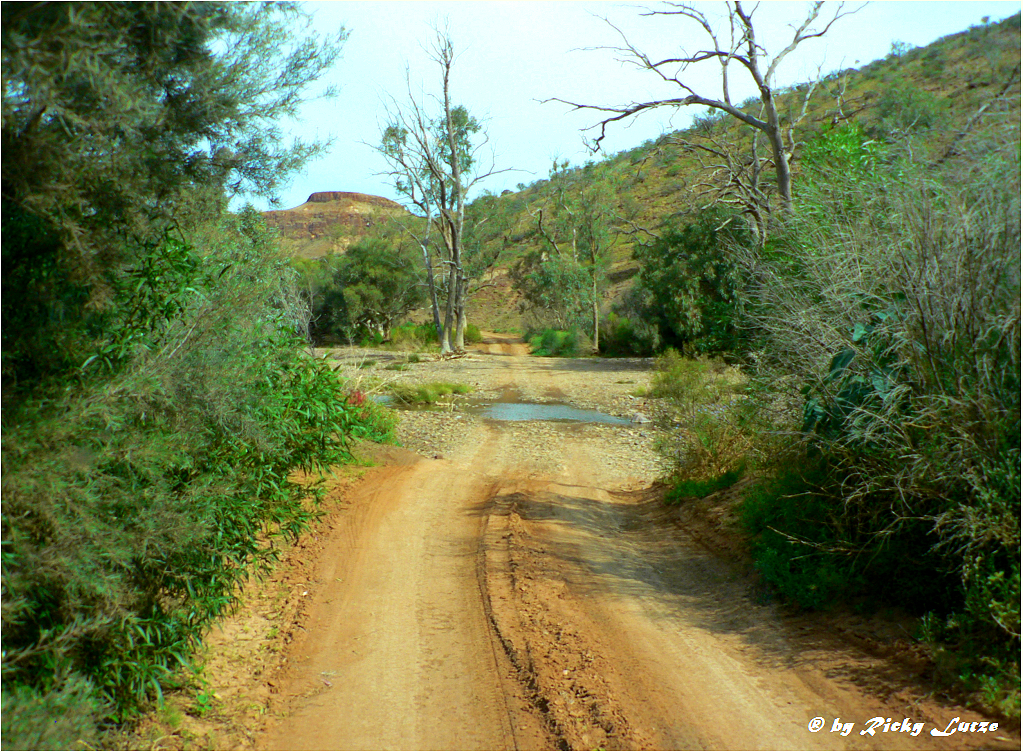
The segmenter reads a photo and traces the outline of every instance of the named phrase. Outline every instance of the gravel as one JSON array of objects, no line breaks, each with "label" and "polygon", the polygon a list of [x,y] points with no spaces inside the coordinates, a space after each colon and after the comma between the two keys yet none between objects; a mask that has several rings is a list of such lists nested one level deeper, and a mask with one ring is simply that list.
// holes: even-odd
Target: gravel
[{"label": "gravel", "polygon": [[630,478],[649,483],[668,473],[667,460],[654,449],[660,432],[654,421],[662,414],[658,401],[635,397],[633,392],[648,390],[653,359],[543,358],[474,354],[448,359],[420,355],[424,362],[408,363],[406,353],[346,348],[316,352],[320,356],[336,362],[339,371],[367,393],[385,393],[388,383],[418,384],[439,381],[467,384],[473,388],[472,394],[454,398],[454,402],[429,408],[403,409],[396,437],[402,445],[427,457],[448,457],[467,444],[482,440],[484,418],[468,413],[466,408],[499,400],[506,401],[567,404],[574,407],[596,410],[633,421],[624,426],[593,423],[565,423],[535,420],[510,422],[487,420],[488,425],[501,428],[508,435],[502,446],[514,455],[514,460],[544,474],[557,474],[561,469],[548,447],[568,432],[602,457],[601,466],[609,477]]}]

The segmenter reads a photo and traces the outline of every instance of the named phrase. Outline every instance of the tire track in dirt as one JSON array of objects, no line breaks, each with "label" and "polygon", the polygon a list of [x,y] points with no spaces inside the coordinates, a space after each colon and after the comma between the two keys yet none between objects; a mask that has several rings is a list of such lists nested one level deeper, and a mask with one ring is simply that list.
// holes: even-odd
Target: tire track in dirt
[{"label": "tire track in dirt", "polygon": [[[1007,736],[934,738],[928,732],[860,735],[868,718],[892,718],[896,726],[906,717],[941,730],[954,715],[966,720],[984,720],[976,713],[927,701],[907,704],[898,695],[885,698],[863,692],[855,683],[835,678],[834,665],[864,665],[864,656],[832,650],[818,666],[802,658],[800,641],[791,639],[774,607],[755,603],[748,578],[691,541],[654,493],[615,492],[615,484],[584,444],[569,437],[560,445],[566,468],[559,478],[503,485],[494,499],[484,538],[486,576],[493,627],[563,749],[918,749],[1013,748],[1015,741]],[[849,735],[807,731],[810,720],[818,716],[856,722],[856,731]]]},{"label": "tire track in dirt", "polygon": [[289,668],[281,678],[281,719],[260,743],[266,749],[465,748],[507,749],[515,745],[485,613],[480,601],[476,564],[482,516],[480,500],[488,497],[488,482],[478,462],[492,452],[493,438],[485,431],[467,461],[425,460],[406,467],[374,469],[360,484],[360,495],[353,499],[350,520],[336,536],[336,555],[325,556],[316,579],[322,586],[309,610],[305,637],[295,643]]}]

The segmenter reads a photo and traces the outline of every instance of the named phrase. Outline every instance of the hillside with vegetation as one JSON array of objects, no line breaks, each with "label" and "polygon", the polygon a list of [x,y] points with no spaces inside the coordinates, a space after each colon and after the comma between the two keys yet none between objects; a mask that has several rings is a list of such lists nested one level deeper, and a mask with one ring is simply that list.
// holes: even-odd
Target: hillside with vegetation
[{"label": "hillside with vegetation", "polygon": [[[1012,122],[1019,114],[1019,15],[998,23],[975,27],[916,49],[896,42],[890,55],[858,69],[847,69],[779,92],[779,109],[786,120],[800,119],[794,130],[793,180],[798,194],[807,144],[826,130],[854,125],[871,144],[893,143],[904,137],[924,144],[929,158],[947,160],[946,153],[963,151],[962,139],[981,130]],[[497,206],[481,243],[491,251],[502,250],[498,266],[511,268],[545,249],[544,237],[538,228],[538,216],[542,208],[550,216],[559,195],[601,182],[613,184],[616,199],[607,207],[611,251],[608,261],[608,288],[602,304],[607,306],[624,291],[620,281],[639,272],[634,250],[651,244],[669,223],[686,220],[708,205],[739,207],[731,192],[743,162],[749,162],[749,128],[723,112],[710,110],[696,116],[693,125],[615,154],[599,155],[581,167],[555,163],[550,177],[522,186],[514,193],[481,199]],[[767,170],[761,178],[762,188],[769,193],[774,177]],[[753,113],[760,104],[755,96],[740,107]]]},{"label": "hillside with vegetation", "polygon": [[311,194],[305,202],[296,207],[262,212],[266,226],[278,231],[284,249],[289,255],[309,259],[342,252],[355,240],[372,233],[375,227],[405,213],[400,204],[382,197],[344,191],[324,191]]},{"label": "hillside with vegetation", "polygon": [[[709,205],[742,210],[732,189],[743,179],[741,173],[749,162],[750,132],[743,124],[722,112],[710,110],[696,116],[691,126],[615,154],[599,154],[580,167],[554,161],[550,176],[499,196],[485,193],[468,207],[476,255],[482,259],[477,293],[469,300],[470,318],[480,327],[493,329],[562,327],[565,323],[565,307],[592,307],[592,302],[546,300],[543,292],[527,280],[538,260],[576,232],[565,219],[584,194],[602,186],[608,201],[595,207],[600,232],[606,235],[600,261],[598,302],[606,325],[608,313],[629,315],[631,281],[640,271],[639,257],[670,225],[685,221]],[[807,143],[827,129],[856,126],[868,142],[880,144],[911,136],[924,144],[935,160],[956,149],[965,136],[1018,115],[1019,19],[1014,17],[997,24],[978,26],[917,49],[896,42],[890,55],[858,69],[848,69],[778,92],[779,110],[786,121],[798,121],[793,129],[793,179],[798,193]],[[342,252],[337,240],[350,234],[344,223],[319,229],[313,239],[304,228],[279,225],[290,252],[308,260]],[[593,339],[593,324],[586,325],[577,310],[572,324]],[[762,193],[771,193],[774,178],[766,170],[759,180]],[[759,101],[755,96],[740,106],[754,114]],[[423,321],[428,315],[424,308],[412,316]],[[579,283],[560,278],[558,283],[572,287]]]}]

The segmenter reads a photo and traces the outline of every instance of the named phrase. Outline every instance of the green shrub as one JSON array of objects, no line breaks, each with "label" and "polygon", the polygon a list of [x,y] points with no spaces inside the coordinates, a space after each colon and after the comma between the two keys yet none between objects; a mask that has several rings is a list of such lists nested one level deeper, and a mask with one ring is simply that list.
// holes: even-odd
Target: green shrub
[{"label": "green shrub", "polygon": [[754,562],[762,576],[790,600],[805,608],[819,609],[838,601],[864,601],[873,605],[896,603],[906,610],[921,615],[932,609],[949,608],[954,600],[955,576],[944,570],[933,546],[935,541],[929,524],[919,521],[909,522],[893,535],[879,536],[869,515],[852,516],[831,488],[830,471],[825,461],[789,457],[789,468],[752,486],[744,496],[740,518],[751,537]]},{"label": "green shrub", "polygon": [[654,354],[660,345],[660,336],[656,328],[642,319],[633,319],[610,311],[601,325],[600,350],[602,355],[625,357],[646,357]]},{"label": "green shrub", "polygon": [[297,260],[293,263],[303,276],[302,287],[306,292],[312,313],[309,330],[314,343],[359,341],[362,347],[377,346],[388,339],[387,335],[394,322],[402,318],[422,303],[424,294],[419,282],[419,263],[417,251],[393,225],[385,224],[373,228],[373,234],[352,242],[343,255],[331,255],[317,260]]},{"label": "green shrub", "polygon": [[741,285],[739,268],[735,262],[736,249],[752,246],[752,237],[743,218],[715,209],[705,209],[688,222],[668,226],[659,238],[647,246],[637,245],[634,254],[641,264],[640,281],[650,297],[646,315],[658,326],[664,342],[697,352],[735,352],[740,346],[737,319],[738,292]]},{"label": "green shrub", "polygon": [[372,332],[361,330],[360,334],[359,347],[365,348],[374,347],[378,347],[384,343],[384,334],[378,331]]},{"label": "green shrub", "polygon": [[741,394],[746,380],[721,360],[711,360],[703,356],[699,358],[685,358],[672,348],[657,358],[649,396],[666,400],[668,413],[666,434],[659,442],[659,450],[672,461],[675,481],[703,481],[743,471],[746,466],[758,463],[765,442],[758,438],[763,428],[760,414],[748,394]]},{"label": "green shrub", "polygon": [[464,342],[468,344],[478,343],[482,341],[482,333],[478,326],[470,323],[471,324],[466,324],[463,334]]},{"label": "green shrub", "polygon": [[877,112],[878,122],[875,130],[877,135],[882,136],[915,131],[926,131],[941,122],[946,109],[945,105],[938,97],[916,86],[890,86],[885,88],[877,104]]},{"label": "green shrub", "polygon": [[[764,337],[763,366],[796,375],[787,402],[802,405],[802,421],[794,426],[803,462],[814,468],[813,496],[793,505],[784,491],[750,503],[764,508],[755,525],[763,572],[778,582],[793,577],[792,597],[820,573],[820,590],[876,598],[918,611],[933,610],[932,624],[954,625],[931,630],[932,637],[962,647],[962,671],[983,681],[999,681],[984,666],[1010,666],[1004,656],[1016,655],[1016,689],[1003,687],[1003,697],[1018,696],[1020,513],[1020,200],[1019,131],[992,123],[985,131],[965,136],[954,159],[914,161],[931,143],[911,140],[875,152],[853,180],[835,179],[835,172],[821,167],[839,155],[808,161],[796,213],[776,252],[759,256],[746,271],[759,281],[744,309]],[[779,516],[768,521],[772,504]]]},{"label": "green shrub", "polygon": [[[719,358],[713,359],[706,356],[685,357],[673,348],[669,348],[655,360],[655,373],[652,381],[651,396],[669,399],[682,410],[687,417],[691,417],[696,407],[720,402],[726,397],[736,393],[736,389],[742,378]],[[727,373],[731,373],[731,377],[725,377]]]},{"label": "green shrub", "polygon": [[399,417],[395,411],[371,399],[363,391],[352,391],[345,403],[351,406],[355,420],[351,429],[350,436],[357,439],[363,439],[379,443],[395,443],[394,431],[399,421]]},{"label": "green shrub", "polygon": [[424,350],[430,345],[439,343],[436,329],[432,323],[415,324],[411,322],[395,327],[391,330],[391,344],[399,350]]},{"label": "green shrub", "polygon": [[104,716],[104,706],[91,683],[79,675],[72,675],[66,679],[53,681],[47,689],[38,689],[23,685],[5,685],[2,697],[2,731],[0,735],[5,749],[72,750],[97,748],[100,735],[96,720]]},{"label": "green shrub", "polygon": [[850,557],[842,555],[844,542],[835,535],[829,506],[796,474],[787,474],[775,481],[765,481],[747,490],[741,509],[741,521],[751,537],[751,547],[754,564],[762,577],[792,602],[806,609],[821,609],[841,599],[857,595],[863,590],[866,580]]},{"label": "green shrub", "polygon": [[569,331],[551,329],[547,329],[540,333],[531,336],[527,334],[527,339],[532,348],[532,354],[543,357],[577,357],[582,353],[583,337],[579,331],[574,329]]}]

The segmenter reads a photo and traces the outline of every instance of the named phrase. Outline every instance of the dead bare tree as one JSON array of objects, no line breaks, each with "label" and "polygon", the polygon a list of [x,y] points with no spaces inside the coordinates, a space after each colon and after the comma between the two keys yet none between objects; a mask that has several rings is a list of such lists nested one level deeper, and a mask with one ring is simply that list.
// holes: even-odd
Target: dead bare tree
[{"label": "dead bare tree", "polygon": [[[492,159],[487,165],[481,165],[480,156],[489,142],[481,124],[464,107],[452,104],[451,76],[456,54],[452,40],[446,31],[435,29],[435,37],[428,53],[440,69],[441,94],[432,98],[439,109],[429,106],[415,96],[411,82],[411,74],[407,74],[407,102],[391,99],[380,145],[374,147],[387,159],[396,189],[425,221],[424,230],[415,236],[423,252],[434,320],[444,355],[464,348],[465,309],[469,281],[463,261],[467,196],[471,189],[481,181],[502,171],[494,168]],[[433,251],[435,237],[440,237],[446,279],[443,324],[441,318]]]},{"label": "dead bare tree", "polygon": [[[595,150],[606,136],[608,125],[654,109],[703,106],[726,113],[753,129],[768,142],[777,185],[776,190],[786,214],[792,210],[792,197],[790,160],[795,146],[794,126],[805,114],[810,91],[806,93],[800,115],[785,123],[779,113],[774,80],[779,64],[803,42],[823,36],[838,20],[860,9],[845,9],[844,3],[838,3],[822,15],[825,3],[818,1],[811,5],[804,20],[794,27],[791,41],[778,53],[771,55],[758,39],[753,19],[757,6],[748,12],[739,1],[727,3],[727,37],[721,33],[702,10],[688,4],[666,3],[663,8],[645,11],[645,16],[679,16],[701,27],[711,42],[709,48],[692,52],[681,50],[679,54],[658,60],[637,48],[619,28],[608,22],[621,36],[624,45],[610,48],[625,62],[651,72],[682,90],[682,96],[615,106],[582,104],[562,99],[551,99],[570,105],[574,110],[585,109],[611,114],[593,127],[600,131],[593,143]],[[758,114],[753,114],[731,100],[729,74],[732,63],[739,65],[752,79],[758,90],[761,106]],[[721,96],[703,95],[694,88],[699,77],[695,66],[715,61],[720,65]],[[753,175],[758,176],[762,166],[753,141]],[[727,171],[731,183],[739,174],[726,162],[715,163]],[[722,159],[722,150],[711,147],[705,153]],[[758,206],[759,197],[749,206]]]}]

